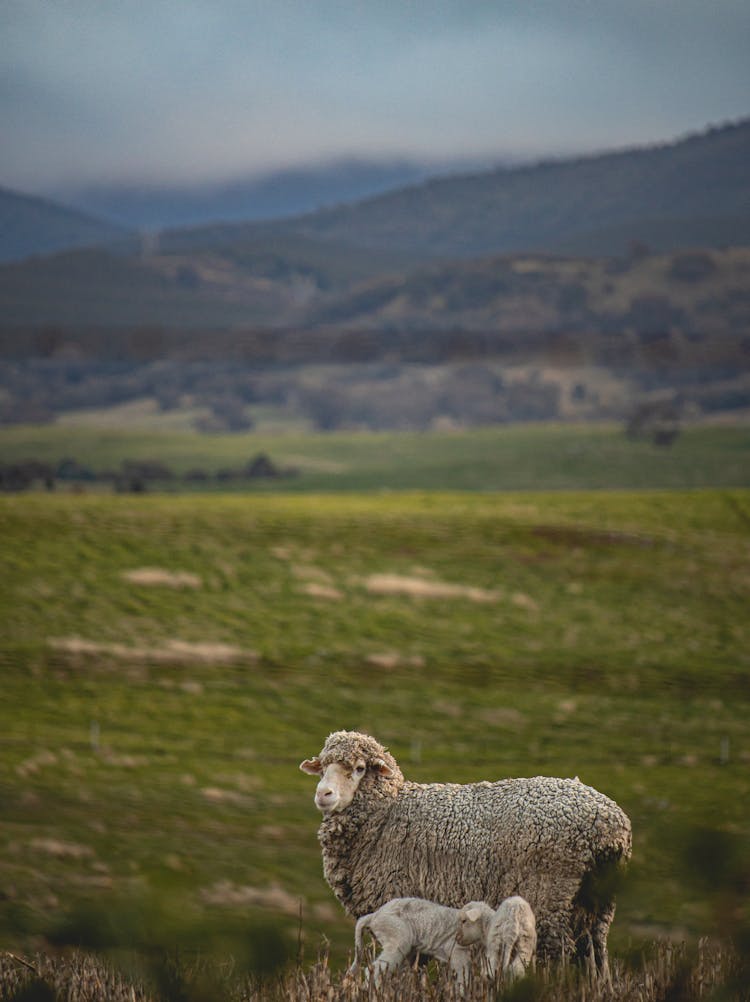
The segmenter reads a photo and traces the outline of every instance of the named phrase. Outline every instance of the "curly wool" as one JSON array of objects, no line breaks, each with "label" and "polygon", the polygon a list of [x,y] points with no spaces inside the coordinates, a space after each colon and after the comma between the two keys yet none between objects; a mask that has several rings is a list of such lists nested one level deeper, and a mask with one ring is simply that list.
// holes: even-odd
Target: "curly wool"
[{"label": "curly wool", "polygon": [[632,843],[630,820],[615,802],[580,781],[547,777],[520,778],[470,784],[418,784],[405,780],[393,756],[370,735],[341,731],[330,734],[319,756],[322,767],[338,761],[352,767],[359,758],[372,765],[381,759],[393,770],[391,776],[369,767],[348,807],[324,817],[318,835],[322,849],[325,878],[348,913],[358,917],[373,911],[394,897],[420,897],[459,909],[469,900],[485,901],[495,908],[508,896],[523,895],[536,915],[539,955],[554,957],[594,953],[600,969],[606,968],[606,940],[615,905],[606,889],[596,883],[601,870],[630,858]]}]

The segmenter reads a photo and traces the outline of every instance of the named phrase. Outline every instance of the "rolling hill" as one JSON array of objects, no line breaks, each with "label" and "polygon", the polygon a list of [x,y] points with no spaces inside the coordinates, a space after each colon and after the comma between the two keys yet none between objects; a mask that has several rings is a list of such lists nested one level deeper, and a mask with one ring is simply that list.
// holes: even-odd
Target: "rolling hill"
[{"label": "rolling hill", "polygon": [[[8,196],[0,204],[21,213],[5,244],[20,247],[22,233],[35,254],[55,239],[87,243],[122,236],[114,246],[82,249],[0,266],[0,327],[39,325],[117,327],[144,325],[189,329],[355,325],[371,330],[438,330],[453,326],[471,330],[546,330],[566,327],[627,325],[632,304],[658,315],[659,304],[636,305],[639,295],[662,296],[662,314],[648,323],[663,328],[677,322],[664,303],[691,280],[689,259],[686,277],[670,279],[671,256],[698,247],[720,251],[750,245],[750,124],[750,119],[661,146],[433,180],[354,204],[271,223],[221,224],[160,232],[147,242],[88,219],[89,228],[61,230],[71,214],[45,203]],[[692,265],[720,271],[727,279],[703,311],[722,312],[717,296],[730,295],[733,333],[745,324],[747,275],[723,272],[725,259],[718,256]],[[640,289],[615,277],[635,260],[661,255],[665,260],[662,277]],[[523,264],[529,255],[551,259],[545,266]],[[593,259],[606,274],[591,280]],[[62,228],[55,238],[50,228],[52,219]]]},{"label": "rolling hill", "polygon": [[292,167],[228,182],[185,185],[160,185],[103,183],[83,188],[63,188],[54,198],[94,215],[120,221],[126,226],[152,228],[197,226],[217,222],[244,222],[295,216],[323,207],[351,202],[416,182],[435,172],[425,163],[396,160],[376,161],[350,159],[306,166]]},{"label": "rolling hill", "polygon": [[539,251],[616,255],[626,250],[630,241],[644,242],[661,251],[689,245],[723,246],[750,242],[750,119],[662,145],[433,180],[355,204],[324,211],[284,224],[288,231],[365,247],[396,249],[432,257],[457,258],[497,253]]},{"label": "rolling hill", "polygon": [[595,333],[606,338],[626,332],[653,339],[679,329],[694,346],[705,336],[720,335],[738,340],[746,334],[750,320],[750,296],[747,286],[750,269],[750,248],[739,247],[722,250],[690,250],[664,254],[641,254],[615,260],[536,254],[493,255],[462,261],[432,263],[399,275],[387,276],[360,284],[348,294],[323,299],[308,311],[309,322],[364,330],[427,331],[477,331],[526,337],[548,333]]},{"label": "rolling hill", "polygon": [[0,262],[15,261],[37,255],[47,255],[74,248],[111,243],[124,237],[127,231],[121,227],[84,213],[41,198],[26,195],[0,188]]},{"label": "rolling hill", "polygon": [[85,248],[0,266],[0,328],[46,325],[120,328],[156,324],[167,328],[198,329],[260,325],[279,327],[306,322],[307,310],[322,297],[341,296],[363,281],[376,281],[384,275],[408,270],[420,261],[410,255],[340,245],[333,242],[282,233],[252,234],[242,242],[223,243],[223,226],[197,229],[194,248],[189,252],[168,235],[143,246],[140,238],[130,238],[110,248]]}]

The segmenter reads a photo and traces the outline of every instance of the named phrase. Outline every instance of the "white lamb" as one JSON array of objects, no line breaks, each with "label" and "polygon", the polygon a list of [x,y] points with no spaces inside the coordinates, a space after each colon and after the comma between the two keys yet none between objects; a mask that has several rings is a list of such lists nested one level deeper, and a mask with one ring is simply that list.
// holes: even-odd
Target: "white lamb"
[{"label": "white lamb", "polygon": [[373,963],[373,981],[378,984],[385,973],[395,970],[406,961],[413,961],[418,954],[435,958],[448,964],[458,980],[460,987],[465,988],[468,982],[471,957],[470,949],[457,943],[458,910],[418,898],[407,897],[392,899],[372,913],[361,917],[356,923],[354,960],[349,970],[352,974],[358,969],[363,952],[362,936],[367,929],[377,940],[382,950]]},{"label": "white lamb", "polygon": [[522,976],[534,959],[536,948],[536,924],[533,912],[528,902],[520,896],[513,896],[504,900],[495,911],[483,902],[471,902],[458,911],[457,942],[465,947],[480,941],[483,945],[488,973],[493,980],[500,970],[508,982]]}]

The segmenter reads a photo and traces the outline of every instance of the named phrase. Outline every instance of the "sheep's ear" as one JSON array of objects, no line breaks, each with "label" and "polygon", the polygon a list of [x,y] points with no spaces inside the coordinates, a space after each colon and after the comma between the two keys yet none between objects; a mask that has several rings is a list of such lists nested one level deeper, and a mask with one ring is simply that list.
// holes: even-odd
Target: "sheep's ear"
[{"label": "sheep's ear", "polygon": [[393,771],[391,767],[387,765],[385,761],[381,759],[375,759],[372,764],[374,770],[384,777],[390,777],[393,775]]},{"label": "sheep's ear", "polygon": [[322,767],[318,756],[311,759],[305,760],[300,764],[299,768],[304,772],[311,775],[318,775],[322,774]]},{"label": "sheep's ear", "polygon": [[479,908],[474,907],[466,910],[464,912],[465,917],[471,922],[476,922],[481,916],[481,912]]}]

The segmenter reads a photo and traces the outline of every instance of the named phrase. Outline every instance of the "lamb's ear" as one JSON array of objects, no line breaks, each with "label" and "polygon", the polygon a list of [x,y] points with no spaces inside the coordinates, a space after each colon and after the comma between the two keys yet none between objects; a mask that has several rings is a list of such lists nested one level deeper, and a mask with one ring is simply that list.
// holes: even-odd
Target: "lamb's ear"
[{"label": "lamb's ear", "polygon": [[463,912],[468,921],[473,922],[477,921],[480,917],[481,913],[480,909],[475,907],[467,909]]},{"label": "lamb's ear", "polygon": [[374,770],[384,777],[390,777],[393,775],[393,771],[390,766],[389,767],[383,759],[375,759],[372,763]]},{"label": "lamb's ear", "polygon": [[311,775],[321,775],[323,770],[320,761],[318,757],[314,757],[314,758],[302,761],[299,767],[301,771]]}]

